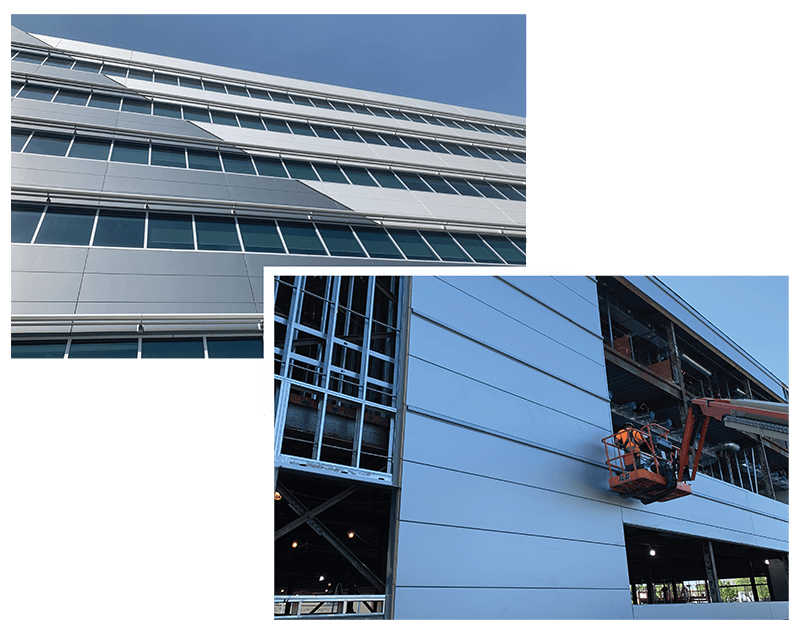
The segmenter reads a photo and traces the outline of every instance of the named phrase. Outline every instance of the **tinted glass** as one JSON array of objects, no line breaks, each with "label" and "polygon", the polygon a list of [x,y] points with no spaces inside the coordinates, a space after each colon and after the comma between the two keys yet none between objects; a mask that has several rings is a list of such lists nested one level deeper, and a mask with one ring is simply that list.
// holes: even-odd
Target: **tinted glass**
[{"label": "tinted glass", "polygon": [[195,221],[197,236],[198,249],[224,251],[241,251],[234,219],[226,217],[196,216]]},{"label": "tinted glass", "polygon": [[119,66],[104,64],[102,71],[102,74],[112,76],[125,77],[127,73],[127,68]]},{"label": "tinted glass", "polygon": [[420,140],[413,138],[405,137],[401,137],[404,143],[409,147],[413,149],[426,151],[430,151]]},{"label": "tinted glass", "polygon": [[383,229],[373,229],[358,227],[353,227],[361,242],[371,257],[378,258],[402,259],[402,256]]},{"label": "tinted glass", "polygon": [[293,98],[294,103],[299,105],[314,106],[309,98],[297,95],[296,94]]},{"label": "tinted glass", "polygon": [[352,104],[351,107],[355,112],[368,115],[372,115],[372,113],[369,109],[362,105],[354,104]]},{"label": "tinted glass", "polygon": [[495,150],[490,148],[482,148],[481,151],[491,159],[496,160],[503,161],[506,159]]},{"label": "tinted glass", "polygon": [[187,149],[188,163],[190,169],[195,169],[217,171],[221,171],[222,169],[220,163],[219,155],[215,152],[191,149]]},{"label": "tinted glass", "polygon": [[458,234],[454,234],[454,237],[476,262],[485,263],[502,263],[499,257],[491,251],[481,239],[477,235]]},{"label": "tinted glass", "polygon": [[331,255],[342,256],[366,257],[349,226],[328,225],[318,224],[317,227]]},{"label": "tinted glass", "polygon": [[285,160],[284,163],[290,175],[290,177],[298,179],[314,180],[315,181],[319,180],[310,163],[302,161],[293,161]]},{"label": "tinted glass", "polygon": [[337,132],[341,139],[346,141],[359,142],[363,143],[364,141],[354,130],[350,129],[337,128]]},{"label": "tinted glass", "polygon": [[478,181],[469,181],[471,185],[487,198],[503,199],[505,197],[487,183],[482,182]]},{"label": "tinted glass", "polygon": [[381,108],[371,106],[370,109],[375,115],[380,116],[386,118],[391,118],[391,117],[388,112]]},{"label": "tinted glass", "polygon": [[73,339],[70,345],[69,358],[137,358],[138,348],[138,341],[134,339],[85,340],[85,341]]},{"label": "tinted glass", "polygon": [[93,242],[93,246],[106,246],[136,248],[144,248],[145,218],[145,213],[104,210],[100,210],[98,218]]},{"label": "tinted glass", "polygon": [[25,149],[25,154],[39,154],[57,156],[65,156],[72,136],[52,133],[36,132],[28,143]]},{"label": "tinted glass", "polygon": [[387,112],[389,113],[392,118],[399,120],[407,121],[408,119],[402,112],[394,110],[388,110]]},{"label": "tinted glass", "polygon": [[462,195],[476,196],[477,197],[482,196],[465,181],[461,179],[450,178],[446,181]]},{"label": "tinted glass", "polygon": [[68,155],[72,158],[81,158],[101,160],[108,160],[110,146],[111,142],[107,140],[79,136],[75,138]]},{"label": "tinted glass", "polygon": [[386,145],[386,143],[381,139],[379,135],[373,132],[365,131],[360,131],[359,134],[367,143],[371,144],[382,145]]},{"label": "tinted glass", "polygon": [[259,337],[235,337],[225,338],[207,337],[208,358],[263,358],[263,339]]},{"label": "tinted glass", "polygon": [[508,185],[497,183],[492,183],[493,186],[499,191],[507,198],[511,200],[524,201],[525,199],[519,192],[512,187]]},{"label": "tinted glass", "polygon": [[372,175],[382,187],[401,189],[406,189],[403,185],[393,173],[389,171],[375,169],[371,169],[370,171]]},{"label": "tinted glass", "polygon": [[158,116],[163,116],[173,118],[181,118],[181,110],[180,106],[165,103],[153,102],[153,115]]},{"label": "tinted glass", "polygon": [[263,120],[267,130],[285,133],[289,133],[289,129],[286,123],[281,120],[264,117]]},{"label": "tinted glass", "polygon": [[263,157],[254,157],[254,162],[257,168],[259,174],[263,176],[288,177],[286,172],[280,160],[278,159]]},{"label": "tinted glass", "polygon": [[524,164],[525,161],[521,158],[513,153],[509,151],[498,151],[499,155],[500,154],[509,161],[520,164]]},{"label": "tinted glass", "polygon": [[210,122],[210,117],[208,111],[209,110],[184,106],[183,111],[184,119],[189,120],[206,122]]},{"label": "tinted glass", "polygon": [[122,111],[140,113],[149,115],[151,111],[151,105],[150,101],[126,97],[122,101]]},{"label": "tinted glass", "polygon": [[395,147],[399,147],[406,148],[405,144],[397,137],[393,135],[384,133],[380,136],[386,143],[387,145]]},{"label": "tinted glass", "polygon": [[337,110],[347,112],[353,112],[349,105],[342,102],[329,100],[329,103]]},{"label": "tinted glass", "polygon": [[144,164],[148,164],[149,146],[145,144],[119,141],[115,141],[111,156],[111,161]]},{"label": "tinted glass", "polygon": [[202,89],[202,84],[200,80],[192,78],[181,77],[179,78],[180,86],[185,87],[200,89]]},{"label": "tinted glass", "polygon": [[284,103],[292,103],[287,94],[283,93],[269,92],[270,95],[274,101]]},{"label": "tinted glass", "polygon": [[326,253],[314,229],[313,225],[304,223],[297,223],[280,221],[280,228],[289,253],[296,254],[306,254],[325,255]]},{"label": "tinted glass", "polygon": [[226,84],[228,94],[246,97],[249,97],[247,90],[243,86],[239,86],[228,84]]},{"label": "tinted glass", "polygon": [[223,153],[222,158],[223,164],[226,172],[255,175],[256,173],[252,162],[248,156],[236,155]]},{"label": "tinted glass", "polygon": [[100,71],[101,65],[100,63],[79,60],[75,62],[72,70],[78,70],[88,72],[98,73]]},{"label": "tinted glass", "polygon": [[245,128],[256,129],[264,130],[264,126],[260,118],[256,116],[250,115],[239,114],[238,116],[241,127]]},{"label": "tinted glass", "polygon": [[67,208],[59,208],[50,206],[45,215],[35,241],[38,244],[54,244],[87,246],[91,236],[95,214],[94,210]]},{"label": "tinted glass", "polygon": [[271,100],[268,92],[264,90],[254,88],[250,87],[249,92],[251,97],[264,100]]},{"label": "tinted glass", "polygon": [[163,74],[155,72],[155,82],[158,83],[172,85],[178,85],[178,77],[176,76]]},{"label": "tinted glass", "polygon": [[39,64],[43,62],[46,56],[41,54],[32,53],[26,52],[19,52],[13,61],[21,61],[31,63]]},{"label": "tinted glass", "polygon": [[202,338],[176,338],[165,339],[153,339],[143,338],[142,342],[141,355],[142,358],[205,358]]},{"label": "tinted glass", "polygon": [[440,153],[449,154],[449,152],[439,143],[435,141],[426,139],[425,143],[429,148],[431,150],[435,152]]},{"label": "tinted glass", "polygon": [[25,143],[30,135],[29,131],[18,130],[12,129],[11,134],[11,151],[21,151]]},{"label": "tinted glass", "polygon": [[420,236],[417,231],[412,230],[390,229],[389,232],[401,249],[407,258],[414,260],[437,260],[436,256],[431,250]]},{"label": "tinted glass", "polygon": [[35,342],[11,342],[11,358],[63,358],[66,350],[66,340],[61,341]]},{"label": "tinted glass", "polygon": [[305,123],[291,122],[289,124],[291,129],[294,134],[309,136],[316,136],[310,125]]},{"label": "tinted glass", "polygon": [[220,93],[226,93],[225,87],[223,84],[206,80],[203,80],[205,90]]},{"label": "tinted glass", "polygon": [[470,262],[469,258],[457,244],[449,234],[436,232],[421,232],[423,236],[441,258],[443,261],[464,262]]},{"label": "tinted glass", "polygon": [[397,172],[396,175],[409,189],[419,191],[426,191],[430,192],[431,188],[417,175],[403,172]]},{"label": "tinted glass", "polygon": [[184,148],[180,148],[168,146],[153,145],[151,153],[151,165],[162,166],[185,168],[186,164],[185,152]]},{"label": "tinted glass", "polygon": [[12,202],[11,207],[11,242],[22,243],[30,243],[41,216],[44,207],[40,205],[19,203]]},{"label": "tinted glass", "polygon": [[15,96],[16,94],[24,84],[21,82],[13,81],[12,79],[11,84],[11,97]]},{"label": "tinted glass", "polygon": [[460,146],[452,143],[447,143],[443,142],[442,145],[449,151],[453,154],[463,156],[468,156],[467,152],[463,150]]},{"label": "tinted glass", "polygon": [[238,222],[243,244],[246,251],[257,252],[284,253],[284,249],[274,222],[240,218]]},{"label": "tinted glass", "polygon": [[512,237],[507,238],[511,241],[524,253],[526,252],[526,242],[525,238]]},{"label": "tinted glass", "polygon": [[375,187],[379,186],[370,176],[366,169],[355,167],[342,166],[342,169],[353,185],[365,185]]},{"label": "tinted glass", "polygon": [[440,121],[434,117],[430,115],[425,115],[424,118],[428,123],[431,123],[435,125],[444,126],[444,124]]},{"label": "tinted glass", "polygon": [[422,123],[426,123],[426,121],[419,115],[414,113],[406,112],[405,114],[407,118],[408,118],[413,121]]},{"label": "tinted glass", "polygon": [[193,249],[194,245],[191,218],[187,216],[159,214],[150,214],[148,225],[148,234],[147,247],[152,248],[185,249]]},{"label": "tinted glass", "polygon": [[332,107],[326,100],[322,99],[314,98],[316,99],[311,99],[311,100],[316,107],[321,108],[329,109],[333,109],[333,105]]},{"label": "tinted glass", "polygon": [[37,100],[50,101],[56,93],[57,89],[53,88],[28,84],[18,95],[20,97]]},{"label": "tinted glass", "polygon": [[64,89],[60,89],[54,100],[57,103],[63,103],[75,105],[85,106],[89,97],[90,93],[84,91]]},{"label": "tinted glass", "polygon": [[98,108],[114,110],[118,110],[120,106],[120,98],[108,95],[93,93],[89,102],[89,106]]},{"label": "tinted glass", "polygon": [[471,156],[477,158],[489,158],[481,152],[477,147],[471,146],[466,145],[461,147]]},{"label": "tinted glass", "polygon": [[224,112],[213,110],[211,112],[213,123],[220,125],[238,126],[238,122],[235,115],[231,113]]},{"label": "tinted glass", "polygon": [[314,165],[322,181],[329,182],[348,183],[348,182],[341,170],[338,166],[330,164],[322,164],[316,163]]},{"label": "tinted glass", "polygon": [[128,75],[129,78],[141,80],[146,81],[153,81],[153,72],[149,70],[137,69],[130,68]]},{"label": "tinted glass", "polygon": [[325,126],[315,124],[313,127],[318,136],[323,138],[340,139],[333,128]]},{"label": "tinted glass", "polygon": [[514,264],[525,265],[526,261],[525,257],[509,240],[502,236],[482,236],[485,241],[509,264]]},{"label": "tinted glass", "polygon": [[513,186],[513,187],[523,198],[523,200],[526,196],[526,189],[525,187],[520,185],[515,185],[517,186]]}]

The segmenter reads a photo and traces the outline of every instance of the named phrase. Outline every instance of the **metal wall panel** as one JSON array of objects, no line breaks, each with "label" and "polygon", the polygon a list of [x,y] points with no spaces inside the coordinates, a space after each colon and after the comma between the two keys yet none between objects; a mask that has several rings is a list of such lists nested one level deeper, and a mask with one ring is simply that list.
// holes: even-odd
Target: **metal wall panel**
[{"label": "metal wall panel", "polygon": [[[620,507],[605,489],[604,452],[599,440],[611,430],[610,413],[604,389],[602,347],[597,344],[598,328],[582,329],[561,313],[581,317],[586,300],[556,280],[539,285],[536,301],[499,280],[439,279],[413,278],[407,392],[395,602],[395,618],[561,618],[578,616],[562,604],[553,609],[551,602],[560,598],[586,605],[601,595],[603,612],[587,611],[593,617],[632,618]],[[441,597],[438,601],[416,603],[424,589],[425,597]],[[569,335],[576,332],[584,345],[580,351]]]},{"label": "metal wall panel", "polygon": [[11,295],[16,302],[73,302],[77,301],[82,278],[81,273],[11,271]]},{"label": "metal wall panel", "polygon": [[598,304],[596,294],[587,298],[586,293],[577,294],[570,286],[564,284],[559,278],[539,276],[510,276],[505,278],[508,283],[516,286],[533,297],[553,307],[553,309],[586,328],[594,332],[600,333]]},{"label": "metal wall panel", "polygon": [[80,293],[80,302],[167,303],[171,304],[194,303],[207,303],[223,306],[228,303],[237,303],[252,302],[253,298],[247,276],[202,276],[186,275],[96,274],[88,273],[84,275]]},{"label": "metal wall panel", "polygon": [[789,620],[789,602],[760,602],[725,603],[679,604],[655,605],[641,605],[633,606],[634,619],[639,620],[717,620],[721,619],[730,620],[755,620],[772,619]]}]

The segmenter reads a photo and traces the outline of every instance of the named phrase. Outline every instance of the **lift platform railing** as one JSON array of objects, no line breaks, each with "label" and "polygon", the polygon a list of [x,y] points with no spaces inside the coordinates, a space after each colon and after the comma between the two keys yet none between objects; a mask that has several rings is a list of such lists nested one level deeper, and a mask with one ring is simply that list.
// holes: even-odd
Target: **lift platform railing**
[{"label": "lift platform railing", "polygon": [[380,619],[384,618],[386,595],[275,595],[274,600],[274,619],[326,619],[335,618]]},{"label": "lift platform railing", "polygon": [[[639,461],[642,467],[662,477],[666,475],[665,471],[673,465],[676,455],[676,449],[668,436],[669,430],[656,423],[649,423],[636,430],[642,435],[642,441],[639,445]],[[609,476],[613,477],[626,471],[626,457],[630,453],[615,444],[616,433],[603,439],[606,453],[606,463],[609,469]]]}]

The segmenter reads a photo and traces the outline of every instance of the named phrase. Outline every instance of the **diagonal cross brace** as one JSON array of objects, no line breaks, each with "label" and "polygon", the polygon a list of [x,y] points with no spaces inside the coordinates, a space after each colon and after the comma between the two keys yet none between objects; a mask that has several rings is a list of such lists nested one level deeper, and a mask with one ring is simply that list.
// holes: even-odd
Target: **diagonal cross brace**
[{"label": "diagonal cross brace", "polygon": [[[292,494],[279,484],[277,489],[293,510],[300,516],[305,518],[305,522],[319,535],[324,538],[362,574],[371,583],[376,587],[380,593],[385,592],[385,583],[381,580],[371,571],[328,529],[317,519],[309,515],[308,509]],[[316,509],[310,513],[312,515]]]},{"label": "diagonal cross brace", "polygon": [[[299,517],[285,525],[280,529],[275,531],[274,539],[276,540],[285,535],[295,528],[301,525],[316,515],[329,508],[350,495],[360,488],[359,485],[354,485],[319,505],[313,509],[304,513],[298,512]],[[286,497],[286,489],[280,484],[275,488],[282,496]],[[289,505],[297,512],[294,506]]]}]

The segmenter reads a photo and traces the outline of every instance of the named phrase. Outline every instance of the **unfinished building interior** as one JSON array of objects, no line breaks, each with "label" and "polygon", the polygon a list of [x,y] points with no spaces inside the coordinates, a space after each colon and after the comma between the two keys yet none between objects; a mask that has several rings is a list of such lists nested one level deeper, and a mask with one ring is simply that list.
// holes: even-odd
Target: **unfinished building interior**
[{"label": "unfinished building interior", "polygon": [[[474,449],[441,441],[433,429],[444,419],[448,428],[467,428],[467,422],[424,407],[420,390],[439,392],[447,406],[472,398],[465,373],[438,363],[438,372],[453,371],[455,383],[417,378],[431,344],[423,332],[434,323],[450,336],[459,333],[459,320],[471,320],[486,331],[501,324],[479,323],[478,310],[511,311],[511,292],[539,310],[568,313],[565,288],[593,289],[580,300],[593,304],[579,341],[566,336],[559,343],[599,360],[604,377],[605,420],[596,420],[581,442],[587,454],[557,459],[582,463],[572,477],[583,480],[554,507],[553,539],[576,545],[565,526],[584,504],[611,518],[613,537],[595,536],[604,549],[613,545],[614,570],[598,573],[597,590],[606,585],[610,597],[593,618],[755,618],[732,612],[693,617],[655,614],[656,605],[750,603],[778,606],[788,601],[788,543],[781,509],[788,505],[788,426],[742,420],[710,421],[699,462],[697,491],[688,498],[645,507],[606,490],[599,438],[620,430],[626,421],[638,426],[654,420],[670,430],[670,439],[679,445],[691,400],[700,397],[788,404],[788,388],[749,358],[731,353],[733,343],[673,294],[665,300],[658,292],[671,292],[655,278],[527,278],[469,278],[279,276],[275,278],[275,618],[582,618],[580,611],[557,610],[547,598],[556,587],[492,588],[491,577],[513,580],[528,561],[548,560],[546,552],[527,549],[508,559],[495,541],[496,559],[478,552],[466,534],[480,535],[476,527],[460,524],[464,499],[476,505],[476,514],[503,528],[485,539],[521,539],[511,525],[522,511],[502,502],[504,478],[491,477],[471,491],[444,490],[439,499],[437,477],[455,478],[459,469],[430,470],[430,501],[425,478],[414,482],[423,463],[418,452],[441,455],[490,452],[488,441]],[[558,574],[568,577],[563,592],[582,597],[589,611],[599,593],[589,589],[592,565],[562,553]],[[428,585],[407,580],[446,578],[448,567],[473,572],[496,603],[471,601],[468,588],[431,579],[427,595],[459,598],[409,601]],[[530,453],[521,468],[534,471],[558,454],[534,428],[531,441],[507,437]],[[475,314],[454,306],[439,309],[446,317],[433,315],[430,306],[446,306],[445,284],[476,305]],[[410,537],[434,526],[447,527],[453,537],[434,547]],[[478,364],[492,342],[475,338],[475,356],[458,361],[468,368]],[[514,462],[511,451],[488,458],[494,465]],[[731,509],[731,520],[706,519],[705,514],[718,514],[718,508]],[[513,377],[494,372],[494,379],[510,392]],[[520,592],[536,593],[533,602],[519,601]],[[759,612],[758,618],[780,618],[781,612]],[[443,354],[457,355],[457,350],[442,341]],[[497,418],[514,416],[498,403]],[[413,549],[432,550],[429,558],[411,553]],[[737,522],[764,523],[753,531]],[[537,480],[520,495],[545,486]],[[591,528],[592,515],[577,520]],[[432,437],[423,440],[427,424]]]}]

